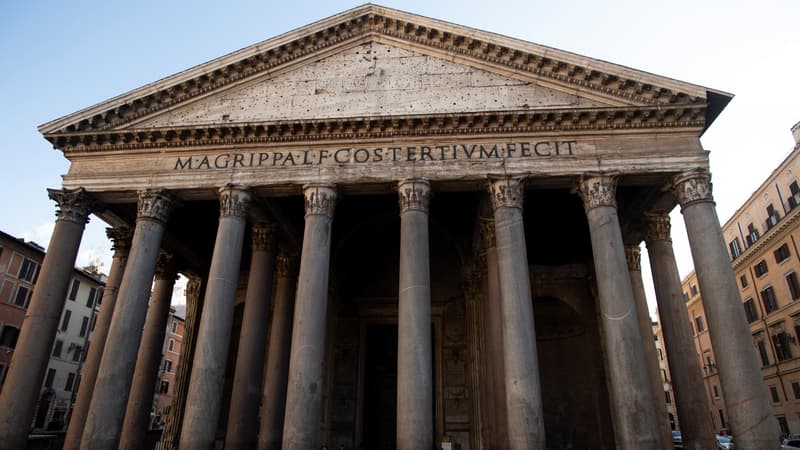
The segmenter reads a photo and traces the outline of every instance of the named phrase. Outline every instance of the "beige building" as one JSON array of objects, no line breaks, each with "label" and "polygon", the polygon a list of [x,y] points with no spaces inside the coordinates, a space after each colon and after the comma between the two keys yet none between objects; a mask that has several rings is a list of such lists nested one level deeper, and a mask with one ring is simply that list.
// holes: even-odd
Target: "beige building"
[{"label": "beige building", "polygon": [[[797,144],[785,159],[725,224],[723,228],[745,313],[768,392],[772,412],[784,434],[800,433],[800,332],[800,280],[800,257],[797,244],[800,240],[800,193],[798,177],[800,173],[800,122],[791,128]],[[703,366],[709,404],[717,427],[727,427],[725,403],[713,346],[710,339],[702,297],[699,292],[696,274],[692,272],[682,282],[689,317],[693,327],[697,353]]]},{"label": "beige building", "polygon": [[174,393],[176,385],[176,376],[178,369],[185,331],[185,320],[173,306],[170,310],[164,342],[162,349],[162,358],[159,368],[155,395],[153,401],[151,428],[160,428],[165,422],[174,399]]},{"label": "beige building", "polygon": [[[72,272],[66,297],[54,339],[50,341],[52,346],[31,427],[35,431],[60,431],[65,429],[80,379],[81,371],[101,300],[105,276],[74,268]],[[42,262],[45,256],[44,249],[38,245],[0,232],[0,273],[2,277],[0,288],[0,389],[15,350],[18,336],[25,323],[25,316],[31,296],[36,287]]]},{"label": "beige building", "polygon": [[[60,211],[41,276],[49,288],[37,290],[30,302],[38,321],[18,338],[30,360],[14,360],[0,399],[0,448],[22,448],[28,433],[23,425],[36,405],[23,392],[45,376],[38,358],[47,356],[34,337],[55,335],[62,299],[69,286],[63,275],[75,257],[86,217],[92,213],[112,225],[116,251],[85,370],[87,382],[81,384],[64,448],[142,448],[157,377],[175,272],[188,276],[186,326],[170,412],[158,448],[209,449],[222,442],[226,448],[307,449],[319,447],[429,449],[448,442],[465,449],[611,448],[637,450],[670,448],[669,424],[641,279],[639,246],[647,242],[659,298],[666,349],[693,346],[683,300],[669,235],[669,211],[680,205],[695,258],[709,270],[697,280],[706,300],[710,331],[738,449],[764,448],[774,444],[778,426],[760,419],[769,412],[756,355],[738,350],[751,344],[713,202],[707,159],[699,138],[732,99],[730,94],[516,39],[368,4],[270,39],[42,125],[39,131],[71,161],[61,189],[49,190]],[[705,409],[688,408],[704,395],[698,368],[691,351],[669,361],[686,448],[711,449],[714,430]]]}]

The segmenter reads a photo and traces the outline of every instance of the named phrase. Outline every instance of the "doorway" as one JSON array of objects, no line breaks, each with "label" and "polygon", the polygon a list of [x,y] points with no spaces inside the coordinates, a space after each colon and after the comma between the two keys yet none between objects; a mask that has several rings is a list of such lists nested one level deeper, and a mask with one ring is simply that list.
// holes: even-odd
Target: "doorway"
[{"label": "doorway", "polygon": [[398,329],[397,324],[371,324],[366,326],[365,359],[364,369],[363,438],[362,447],[371,450],[392,450],[396,448],[397,373],[397,361]]}]

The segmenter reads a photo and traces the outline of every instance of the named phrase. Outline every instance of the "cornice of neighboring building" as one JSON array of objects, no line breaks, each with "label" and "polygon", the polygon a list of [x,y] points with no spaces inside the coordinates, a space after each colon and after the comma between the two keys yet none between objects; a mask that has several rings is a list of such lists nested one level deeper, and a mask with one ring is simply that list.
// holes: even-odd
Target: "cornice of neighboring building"
[{"label": "cornice of neighboring building", "polygon": [[753,262],[766,252],[772,249],[775,242],[779,241],[789,235],[797,226],[798,219],[800,219],[800,207],[796,207],[778,221],[779,222],[741,253],[742,254],[732,261],[732,267],[734,271],[740,270],[744,266]]}]

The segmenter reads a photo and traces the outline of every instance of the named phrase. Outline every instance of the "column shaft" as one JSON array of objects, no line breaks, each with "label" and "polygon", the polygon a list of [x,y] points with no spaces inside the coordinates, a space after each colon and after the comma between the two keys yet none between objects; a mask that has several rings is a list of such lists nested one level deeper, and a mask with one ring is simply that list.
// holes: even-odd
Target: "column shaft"
[{"label": "column shaft", "polygon": [[197,330],[201,317],[203,297],[202,278],[194,277],[189,280],[186,289],[186,314],[183,340],[177,369],[173,399],[163,432],[159,441],[156,446],[156,450],[176,450],[180,439],[180,432],[182,428],[188,388],[197,340]]},{"label": "column shaft", "polygon": [[278,257],[277,266],[278,275],[275,292],[275,297],[264,378],[258,441],[258,450],[281,450],[282,435],[284,418],[288,376],[296,279],[294,262],[285,254]]},{"label": "column shaft", "polygon": [[489,416],[491,421],[492,435],[489,440],[490,447],[497,449],[506,449],[509,445],[507,441],[507,419],[505,401],[506,395],[505,390],[502,331],[502,318],[499,277],[498,260],[495,232],[495,224],[493,219],[482,219],[482,231],[485,243],[487,272],[486,281],[486,294],[484,307],[485,315],[484,319],[486,334],[487,361],[489,365],[488,372],[489,391],[491,395],[490,402],[487,406],[490,410]]},{"label": "column shaft", "polygon": [[78,392],[70,419],[63,450],[78,450],[87,416],[93,392],[115,305],[119,288],[127,262],[132,230],[126,227],[107,228],[107,235],[113,242],[114,256],[102,298],[102,304],[95,324],[95,328],[91,335],[91,344],[82,373]]},{"label": "column shaft", "polygon": [[663,382],[659,367],[659,359],[655,345],[651,321],[647,305],[641,270],[640,248],[638,244],[634,246],[626,246],[625,250],[637,314],[640,334],[646,361],[646,368],[654,402],[654,409],[656,414],[660,432],[658,436],[661,448],[665,450],[673,449],[673,443],[667,407],[664,396]]},{"label": "column shaft", "polygon": [[252,232],[253,247],[242,325],[239,340],[232,394],[225,439],[225,450],[256,448],[257,443],[259,403],[266,345],[267,330],[269,325],[275,262],[274,227],[260,224],[253,227]]},{"label": "column shaft", "polygon": [[162,192],[144,191],[139,195],[139,210],[130,253],[112,317],[111,325],[102,358],[81,442],[81,448],[116,450],[118,444],[147,309],[149,295],[167,217],[172,206],[172,200]]},{"label": "column shaft", "polygon": [[398,311],[398,357],[397,380],[397,450],[433,449],[433,401],[431,337],[430,283],[428,227],[428,206],[430,194],[430,186],[426,180],[410,180],[399,183],[398,190],[400,196],[401,222]]},{"label": "column shaft", "polygon": [[198,335],[179,448],[189,450],[214,449],[216,433],[222,405],[223,386],[232,327],[236,293],[245,228],[250,196],[244,187],[230,185],[220,189],[220,216]]},{"label": "column shaft", "polygon": [[764,449],[776,447],[775,441],[780,432],[772,415],[767,393],[749,329],[724,239],[711,196],[710,176],[705,170],[695,170],[677,177],[674,181],[674,192],[681,205],[695,268],[701,293],[711,340],[717,360],[717,365],[731,429],[735,437],[737,450]]},{"label": "column shaft", "polygon": [[49,190],[49,196],[58,203],[59,209],[55,226],[25,317],[0,398],[0,449],[15,449],[26,448],[28,434],[53,343],[62,311],[83,231],[93,204],[90,198],[82,189],[71,191]]},{"label": "column shaft", "polygon": [[293,325],[289,375],[283,433],[283,450],[305,450],[319,448],[318,438],[321,416],[322,367],[324,356],[332,219],[336,198],[336,192],[333,185],[317,183],[304,186],[306,216]]},{"label": "column shaft", "polygon": [[681,282],[669,235],[669,216],[648,216],[648,225],[647,246],[651,264],[655,291],[659,309],[665,348],[668,358],[677,412],[681,428],[684,449],[699,450],[713,448],[715,431],[710,416],[700,364],[696,355],[696,348],[686,306],[683,299]]},{"label": "column shaft", "polygon": [[510,449],[534,449],[545,448],[545,438],[540,381],[526,245],[522,211],[523,195],[522,178],[500,178],[492,182],[491,189],[494,213],[500,289],[500,296],[503,328],[502,333],[508,437]]},{"label": "column shaft", "polygon": [[176,273],[171,264],[171,255],[162,252],[158,261],[155,284],[146,316],[141,343],[139,349],[128,402],[125,414],[119,448],[123,450],[136,450],[146,447],[146,433],[149,427],[150,417],[156,385],[170,308],[171,298],[176,277]]},{"label": "column shaft", "polygon": [[616,184],[614,178],[597,176],[582,180],[578,188],[584,203],[590,231],[597,283],[601,316],[605,342],[604,349],[609,360],[607,364],[609,387],[617,448],[623,450],[659,449],[659,429],[653,406],[654,399],[645,367],[646,363],[634,300],[630,277],[627,270],[623,242],[616,207],[615,193]]}]

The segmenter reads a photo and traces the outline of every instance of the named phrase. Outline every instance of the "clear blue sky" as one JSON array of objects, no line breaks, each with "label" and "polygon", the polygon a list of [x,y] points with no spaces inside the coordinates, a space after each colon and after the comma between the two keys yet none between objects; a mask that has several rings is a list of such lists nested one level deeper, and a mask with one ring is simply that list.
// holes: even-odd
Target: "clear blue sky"
[{"label": "clear blue sky", "polygon": [[[0,120],[1,151],[0,230],[47,246],[53,225],[55,206],[46,196],[46,187],[60,187],[60,175],[67,172],[69,162],[36,132],[39,125],[195,65],[361,4],[337,0],[313,2],[237,1],[149,1],[125,2],[93,1],[8,1],[0,7]],[[796,30],[800,23],[800,1],[601,1],[382,1],[385,6],[502,34],[737,94],[733,101],[704,136],[703,145],[711,151],[715,193],[720,218],[723,223],[794,146],[789,128],[800,119],[800,39]],[[109,269],[110,253],[102,222],[96,218],[88,225],[78,262],[79,266],[99,257]],[[684,276],[693,267],[679,213],[673,214],[673,233],[680,271]]]}]

